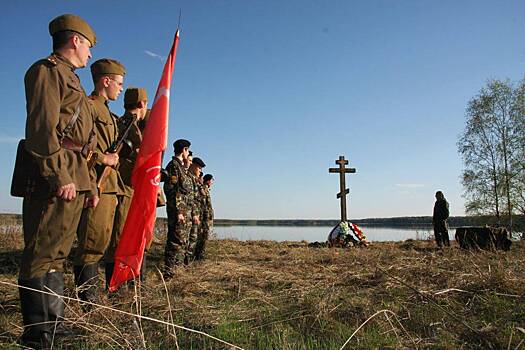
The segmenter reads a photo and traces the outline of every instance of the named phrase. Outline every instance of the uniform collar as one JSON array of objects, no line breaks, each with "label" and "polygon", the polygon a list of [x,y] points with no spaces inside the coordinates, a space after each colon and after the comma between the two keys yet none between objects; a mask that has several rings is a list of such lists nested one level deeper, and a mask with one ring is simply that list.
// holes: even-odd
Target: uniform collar
[{"label": "uniform collar", "polygon": [[100,95],[95,91],[93,91],[90,95],[93,99],[94,100],[104,103],[107,107],[108,105],[108,101],[105,97]]},{"label": "uniform collar", "polygon": [[53,52],[51,56],[53,56],[58,61],[59,61],[65,65],[73,71],[77,68],[69,61],[69,60],[58,53],[54,52]]},{"label": "uniform collar", "polygon": [[180,164],[180,165],[184,167],[184,163],[178,158],[175,156],[172,158]]}]

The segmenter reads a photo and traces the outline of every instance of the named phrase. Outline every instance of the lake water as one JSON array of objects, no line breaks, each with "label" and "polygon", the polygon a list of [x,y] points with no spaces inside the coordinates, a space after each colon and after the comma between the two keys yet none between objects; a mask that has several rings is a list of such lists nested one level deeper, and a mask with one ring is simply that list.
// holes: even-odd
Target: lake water
[{"label": "lake water", "polygon": [[[328,235],[333,227],[325,226],[310,226],[306,227],[292,226],[215,226],[213,230],[218,238],[231,238],[241,240],[264,240],[287,241],[305,241],[312,242],[317,241],[322,242],[326,241]],[[418,229],[408,228],[368,227],[360,226],[369,241],[403,241],[407,239],[426,239],[433,236],[433,230],[429,228]],[[454,231],[449,229],[449,235],[453,238]]]}]

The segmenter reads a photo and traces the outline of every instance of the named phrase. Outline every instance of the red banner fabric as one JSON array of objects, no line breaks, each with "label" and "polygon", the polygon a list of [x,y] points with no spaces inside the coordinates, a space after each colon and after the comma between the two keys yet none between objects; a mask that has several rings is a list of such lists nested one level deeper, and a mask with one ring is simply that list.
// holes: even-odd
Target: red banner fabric
[{"label": "red banner fabric", "polygon": [[160,184],[160,172],[163,152],[166,148],[167,142],[169,111],[169,96],[173,70],[179,38],[179,30],[177,30],[170,52],[165,64],[164,68],[151,109],[150,116],[143,134],[143,138],[132,175],[132,184],[134,192],[131,204],[115,255],[115,265],[109,289],[110,292],[118,291],[120,285],[139,276],[146,244],[152,239],[156,215],[157,192]]}]

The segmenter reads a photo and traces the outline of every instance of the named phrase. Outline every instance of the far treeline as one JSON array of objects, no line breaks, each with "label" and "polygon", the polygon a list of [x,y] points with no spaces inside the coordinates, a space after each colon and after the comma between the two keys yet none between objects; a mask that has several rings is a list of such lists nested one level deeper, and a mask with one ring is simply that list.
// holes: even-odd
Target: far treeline
[{"label": "far treeline", "polygon": [[[332,219],[323,220],[321,219],[281,219],[265,220],[247,219],[243,220],[227,219],[214,219],[214,225],[219,226],[299,226],[303,227],[310,226],[336,226],[340,220]],[[371,218],[361,219],[350,219],[351,222],[361,226],[376,227],[422,228],[432,228],[432,216],[416,216],[414,217]],[[449,225],[452,228],[463,226],[472,226],[497,225],[494,216],[455,216],[448,219]],[[22,219],[20,214],[0,214],[0,225],[22,225]],[[515,226],[517,230],[523,232],[525,228],[525,215],[521,215],[514,218]],[[157,217],[157,225],[167,225],[166,218]]]},{"label": "far treeline", "polygon": [[525,78],[517,83],[513,83],[508,80],[491,80],[480,90],[479,94],[470,100],[466,109],[466,126],[457,143],[458,150],[463,159],[464,167],[462,181],[464,187],[465,211],[467,215],[477,215],[493,217],[493,221],[507,228],[511,231],[523,231],[523,222],[522,218],[525,213]]},{"label": "far treeline", "polygon": [[[334,226],[339,224],[340,220],[320,220],[298,219],[264,220],[239,220],[217,219],[213,223],[218,226]],[[432,228],[432,216],[419,216],[417,217],[404,217],[382,218],[352,219],[348,220],[354,223],[363,226],[411,228]],[[463,226],[473,226],[498,225],[493,216],[455,216],[448,219],[449,226],[453,228]],[[516,227],[520,226],[522,230],[525,228],[525,215],[514,217]]]}]

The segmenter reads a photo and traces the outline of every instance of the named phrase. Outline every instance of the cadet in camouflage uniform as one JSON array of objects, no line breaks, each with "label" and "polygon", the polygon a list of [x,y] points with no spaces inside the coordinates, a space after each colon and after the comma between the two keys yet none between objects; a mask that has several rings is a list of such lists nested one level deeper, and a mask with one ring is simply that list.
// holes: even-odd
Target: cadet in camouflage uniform
[{"label": "cadet in camouflage uniform", "polygon": [[187,264],[194,259],[194,252],[201,223],[200,218],[201,213],[200,210],[202,205],[201,184],[199,179],[203,168],[205,167],[205,164],[200,158],[194,157],[188,169],[188,172],[192,181],[192,190],[188,200],[193,203],[192,216],[192,225],[188,240],[188,245],[185,260]]},{"label": "cadet in camouflage uniform", "polygon": [[213,210],[211,199],[210,189],[214,181],[214,177],[210,174],[206,174],[203,178],[203,183],[201,189],[201,223],[196,245],[194,253],[194,260],[201,260],[205,258],[206,243],[213,228],[214,211]]},{"label": "cadet in camouflage uniform", "polygon": [[[142,135],[144,124],[141,122],[146,118],[147,112],[148,99],[146,90],[142,88],[129,88],[125,91],[124,100],[124,106],[125,112],[123,116],[119,118],[117,123],[121,134],[126,131],[124,129],[136,115],[135,121],[130,128],[123,147],[120,152],[118,171],[124,183],[125,191],[123,195],[117,195],[118,204],[117,204],[110,244],[106,252],[105,263],[106,289],[108,289],[114,266],[114,255],[118,245],[120,236],[122,232],[131,203],[133,192],[131,180],[133,169],[142,139]],[[145,256],[142,264],[141,273],[145,267]]]},{"label": "cadet in camouflage uniform", "polygon": [[188,236],[192,221],[192,209],[193,203],[189,202],[188,197],[192,190],[192,182],[183,163],[188,161],[190,142],[181,138],[173,143],[175,155],[165,168],[168,177],[164,183],[164,192],[166,196],[166,208],[168,220],[168,229],[167,240],[165,250],[165,277],[170,278],[173,274],[172,268],[183,263],[185,258],[188,241]]},{"label": "cadet in camouflage uniform", "polygon": [[[90,97],[96,113],[95,124],[97,135],[97,161],[95,166],[98,176],[98,187],[100,199],[97,207],[84,209],[77,233],[78,237],[78,246],[74,262],[75,282],[79,288],[79,298],[92,301],[97,299],[98,275],[98,264],[107,249],[111,237],[117,200],[117,196],[125,195],[125,186],[118,172],[113,166],[117,165],[119,157],[114,151],[108,152],[118,138],[117,118],[109,109],[108,100],[116,100],[123,89],[123,81],[125,73],[125,67],[117,61],[110,59],[101,59],[91,65],[91,72],[95,88]],[[105,167],[111,170],[105,180],[100,180]]]},{"label": "cadet in camouflage uniform", "polygon": [[93,111],[74,69],[85,67],[91,56],[90,49],[96,42],[95,32],[83,19],[74,15],[62,15],[52,20],[49,25],[49,31],[53,39],[53,54],[33,64],[26,73],[24,81],[25,85],[27,115],[26,126],[26,150],[32,155],[42,174],[51,187],[51,194],[45,198],[23,197],[23,213],[24,249],[19,273],[20,300],[24,329],[21,339],[22,345],[35,348],[48,348],[51,344],[51,335],[55,326],[54,322],[64,317],[64,305],[62,299],[22,288],[27,287],[40,291],[50,291],[63,296],[63,263],[70,251],[75,235],[75,230],[79,222],[83,205],[97,205],[95,180],[88,168],[88,159],[91,154],[88,144],[93,133]]}]

